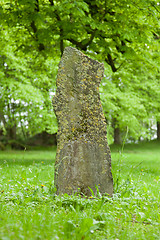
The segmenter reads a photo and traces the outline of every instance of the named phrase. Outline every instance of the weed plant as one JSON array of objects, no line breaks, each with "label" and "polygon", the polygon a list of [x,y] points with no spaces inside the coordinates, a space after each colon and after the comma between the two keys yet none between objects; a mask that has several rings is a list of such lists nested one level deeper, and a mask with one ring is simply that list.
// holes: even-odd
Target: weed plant
[{"label": "weed plant", "polygon": [[123,153],[120,154],[115,146],[111,147],[112,153],[112,168],[114,180],[114,193],[113,197],[99,195],[88,198],[77,195],[69,196],[65,194],[62,196],[56,196],[53,182],[54,170],[55,150],[45,151],[29,151],[19,152],[21,151],[0,152],[0,240],[17,240],[21,239],[28,240],[54,240],[58,239],[63,240],[70,240],[109,239],[117,240],[144,239],[149,240],[156,239],[160,239],[160,161],[160,149],[157,143],[153,143],[140,145],[129,145],[125,146]]}]

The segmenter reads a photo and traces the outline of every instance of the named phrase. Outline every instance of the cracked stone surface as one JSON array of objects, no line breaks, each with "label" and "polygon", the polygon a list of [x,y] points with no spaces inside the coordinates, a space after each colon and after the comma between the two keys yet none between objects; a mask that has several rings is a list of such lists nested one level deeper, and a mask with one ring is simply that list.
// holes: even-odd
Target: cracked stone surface
[{"label": "cracked stone surface", "polygon": [[99,85],[103,77],[104,72],[104,68],[103,64],[88,57],[76,49],[71,47],[64,48],[65,49],[59,65],[57,80],[57,87],[56,94],[53,100],[54,109],[58,122],[57,145],[57,150],[55,166],[55,175],[54,179],[57,190],[57,194],[72,194],[79,192],[87,196],[91,195],[90,187],[96,195],[98,186],[98,188],[101,194],[107,194],[112,195],[113,191],[113,181],[111,171],[111,159],[110,150],[107,141],[106,124],[100,99],[99,90]]}]

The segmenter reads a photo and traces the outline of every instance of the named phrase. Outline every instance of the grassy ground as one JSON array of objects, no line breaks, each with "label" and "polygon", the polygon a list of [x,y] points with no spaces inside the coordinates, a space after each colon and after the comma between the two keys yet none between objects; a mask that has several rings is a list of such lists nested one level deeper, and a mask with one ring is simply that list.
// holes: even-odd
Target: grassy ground
[{"label": "grassy ground", "polygon": [[18,151],[0,152],[0,240],[5,240],[34,239],[38,240],[71,239],[75,240],[100,239],[112,239],[116,240],[143,239],[149,240],[156,239],[160,239],[160,175],[160,143],[155,142],[136,145],[126,145],[122,154],[117,151],[118,147],[111,146],[112,154],[112,168],[114,180],[114,186],[115,192],[112,198],[106,197],[93,197],[89,199],[78,196],[69,196],[65,195],[61,197],[55,196],[53,182],[54,169],[55,149],[44,151]]}]

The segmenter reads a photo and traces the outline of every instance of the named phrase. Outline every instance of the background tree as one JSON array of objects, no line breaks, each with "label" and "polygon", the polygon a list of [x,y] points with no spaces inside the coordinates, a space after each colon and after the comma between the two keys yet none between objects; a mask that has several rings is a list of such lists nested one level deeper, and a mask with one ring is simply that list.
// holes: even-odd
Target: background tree
[{"label": "background tree", "polygon": [[136,1],[119,0],[115,1],[81,0],[77,1],[67,0],[27,0],[16,0],[12,1],[6,0],[1,3],[0,15],[1,19],[1,51],[0,55],[1,73],[0,91],[2,92],[0,110],[1,124],[8,134],[10,128],[24,136],[33,135],[44,130],[51,133],[56,132],[56,122],[52,107],[51,98],[55,91],[55,82],[57,66],[65,46],[71,45],[76,47],[97,60],[104,62],[105,66],[105,76],[100,88],[102,101],[109,128],[108,129],[109,134],[113,137],[115,143],[120,143],[128,128],[128,140],[136,140],[143,136],[143,138],[151,138],[154,133],[153,125],[160,122],[159,111],[159,21],[160,12],[158,0]]}]

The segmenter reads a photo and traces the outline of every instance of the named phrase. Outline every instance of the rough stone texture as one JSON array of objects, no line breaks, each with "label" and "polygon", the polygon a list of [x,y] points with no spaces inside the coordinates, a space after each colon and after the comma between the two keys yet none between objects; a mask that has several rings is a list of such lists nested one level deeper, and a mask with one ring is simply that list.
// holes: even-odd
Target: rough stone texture
[{"label": "rough stone texture", "polygon": [[57,79],[57,89],[56,94],[53,100],[53,105],[58,121],[57,150],[55,168],[55,185],[57,189],[57,194],[61,194],[65,193],[72,194],[76,192],[80,192],[90,197],[91,193],[90,188],[96,193],[98,187],[101,194],[107,193],[112,195],[113,189],[113,181],[111,171],[111,162],[110,151],[107,143],[106,132],[106,125],[99,94],[99,85],[104,73],[104,65],[90,58],[79,51],[71,47],[67,47],[64,51],[62,58],[59,65],[59,69]]}]

